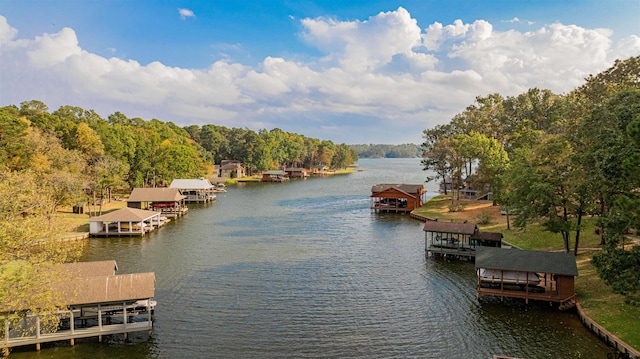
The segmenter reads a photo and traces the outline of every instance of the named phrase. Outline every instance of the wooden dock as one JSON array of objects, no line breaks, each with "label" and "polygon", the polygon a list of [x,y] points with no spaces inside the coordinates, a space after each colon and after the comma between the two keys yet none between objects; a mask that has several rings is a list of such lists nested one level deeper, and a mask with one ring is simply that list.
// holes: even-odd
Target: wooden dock
[{"label": "wooden dock", "polygon": [[[21,346],[36,345],[36,350],[40,350],[41,344],[46,343],[69,340],[72,347],[75,343],[75,339],[95,337],[101,342],[104,335],[116,335],[123,334],[126,340],[128,333],[134,332],[148,331],[150,335],[153,328],[153,324],[151,310],[148,308],[140,312],[129,312],[123,309],[126,305],[121,307],[121,309],[118,313],[105,315],[101,309],[95,315],[87,316],[80,316],[81,310],[75,310],[60,311],[59,314],[68,318],[68,325],[69,329],[61,329],[51,333],[40,333],[40,317],[30,317],[31,321],[35,322],[35,333],[31,335],[12,335],[11,325],[9,320],[4,320],[4,337],[0,342],[5,349],[5,354],[12,348]],[[135,318],[140,318],[140,314],[146,316],[146,320],[136,321],[131,321]],[[114,323],[115,318],[119,323]],[[87,323],[93,323],[88,326]]]},{"label": "wooden dock", "polygon": [[127,334],[132,332],[147,331],[151,333],[153,326],[151,321],[146,321],[142,322],[127,323],[104,325],[82,328],[72,328],[68,330],[61,330],[54,333],[46,334],[42,333],[30,336],[7,338],[5,337],[2,341],[3,346],[9,348],[31,345],[36,345],[36,350],[40,350],[40,345],[45,343],[69,340],[72,347],[75,343],[75,339],[94,337],[98,337],[99,341],[102,341],[102,336],[111,335],[123,334],[126,339]]}]

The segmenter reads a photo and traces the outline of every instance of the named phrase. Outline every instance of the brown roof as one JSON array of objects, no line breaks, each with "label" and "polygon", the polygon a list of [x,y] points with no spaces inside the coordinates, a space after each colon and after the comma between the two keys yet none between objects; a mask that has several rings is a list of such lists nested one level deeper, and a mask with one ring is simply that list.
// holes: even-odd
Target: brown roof
[{"label": "brown roof", "polygon": [[151,272],[141,273],[119,275],[86,277],[68,282],[60,289],[62,293],[64,301],[67,305],[90,304],[124,301],[132,301],[154,297],[155,287],[155,274]]},{"label": "brown roof", "polygon": [[178,202],[187,197],[182,195],[177,188],[134,188],[131,194],[127,200],[127,202]]},{"label": "brown roof", "polygon": [[159,216],[160,212],[151,211],[132,208],[124,208],[105,214],[101,216],[95,217],[90,218],[90,222],[97,222],[95,221],[103,222],[107,221],[114,222],[122,222],[127,221],[140,222],[146,220],[155,216]]},{"label": "brown roof", "polygon": [[63,264],[62,266],[70,275],[72,279],[80,277],[105,276],[110,276],[115,275],[118,268],[115,260],[106,260],[102,261],[80,262]]},{"label": "brown roof", "polygon": [[481,232],[479,231],[477,232],[471,236],[471,239],[480,239],[484,240],[501,241],[503,237],[503,234],[498,232]]},{"label": "brown roof", "polygon": [[453,233],[471,235],[477,230],[477,226],[475,224],[467,223],[444,222],[434,221],[426,221],[423,229],[424,231],[444,233]]},{"label": "brown roof", "polygon": [[413,195],[417,194],[421,194],[425,192],[424,188],[422,184],[379,184],[372,186],[371,192],[373,197],[377,193],[383,192],[389,189],[395,189],[407,194]]},{"label": "brown roof", "polygon": [[[115,275],[116,263],[113,259],[103,261],[68,263],[53,267],[46,267],[41,269],[46,271],[57,270],[56,268],[62,268],[67,271],[70,277],[66,277],[64,272],[61,276],[53,275],[56,279],[51,285],[53,290],[60,294],[62,302],[66,305],[93,304],[119,302],[127,302],[154,297],[155,287],[155,273],[151,272],[119,275]],[[0,303],[0,312],[16,310],[16,308],[7,307],[4,303]]]}]

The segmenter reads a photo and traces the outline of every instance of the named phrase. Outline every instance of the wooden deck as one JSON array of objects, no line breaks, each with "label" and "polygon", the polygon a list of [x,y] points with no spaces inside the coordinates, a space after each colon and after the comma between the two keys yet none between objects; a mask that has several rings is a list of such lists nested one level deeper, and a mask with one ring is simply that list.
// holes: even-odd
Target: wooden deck
[{"label": "wooden deck", "polygon": [[130,229],[117,231],[117,229],[108,231],[103,231],[92,233],[91,232],[91,236],[101,237],[114,236],[142,236],[155,230],[156,226],[146,226],[142,229],[138,228],[135,228],[137,226],[133,226],[135,227]]},{"label": "wooden deck", "polygon": [[476,252],[474,248],[462,247],[446,247],[434,245],[431,245],[426,248],[426,254],[446,256],[465,257],[471,259],[476,256]]},{"label": "wooden deck", "polygon": [[132,332],[145,331],[151,331],[153,327],[152,321],[144,321],[138,322],[114,324],[71,329],[58,331],[54,333],[20,337],[6,338],[2,341],[3,345],[9,348],[30,345],[38,345],[44,343],[69,340],[92,337],[100,337],[104,335],[124,334]]},{"label": "wooden deck", "polygon": [[535,286],[531,286],[527,288],[522,286],[517,289],[511,289],[517,286],[504,284],[499,288],[491,288],[482,286],[478,286],[477,293],[478,298],[483,295],[488,296],[500,297],[502,300],[506,297],[524,299],[527,304],[529,300],[547,301],[551,303],[559,303],[561,311],[575,306],[576,301],[576,297],[575,293],[571,295],[562,295],[557,292],[553,281],[548,281]]}]

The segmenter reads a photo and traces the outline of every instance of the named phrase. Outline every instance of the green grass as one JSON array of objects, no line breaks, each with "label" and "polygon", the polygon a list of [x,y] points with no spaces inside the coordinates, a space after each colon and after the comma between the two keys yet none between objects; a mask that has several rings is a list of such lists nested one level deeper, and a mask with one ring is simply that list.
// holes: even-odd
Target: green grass
[{"label": "green grass", "polygon": [[579,275],[576,279],[576,290],[580,302],[586,314],[599,324],[631,346],[635,348],[640,348],[640,321],[636,320],[640,317],[640,307],[627,304],[624,301],[624,296],[613,293],[610,287],[603,282],[598,276],[595,268],[590,261],[592,252],[587,252],[578,256],[577,260]]},{"label": "green grass", "polygon": [[[505,241],[521,248],[533,250],[546,250],[550,251],[557,250],[563,250],[564,246],[561,234],[546,231],[542,225],[534,223],[529,225],[524,229],[519,229],[511,226],[511,229],[507,229],[506,225],[499,225],[490,227],[491,231],[499,232],[503,233]],[[579,242],[579,249],[590,248],[600,248],[600,236],[595,234],[596,222],[595,218],[583,219]],[[569,244],[572,251],[575,244],[575,231],[571,231],[570,236]]]},{"label": "green grass", "polygon": [[450,203],[451,205],[451,200],[449,196],[444,195],[440,195],[430,199],[429,201],[419,208],[413,211],[413,213],[433,220],[449,220],[454,218],[450,215],[449,208]]}]

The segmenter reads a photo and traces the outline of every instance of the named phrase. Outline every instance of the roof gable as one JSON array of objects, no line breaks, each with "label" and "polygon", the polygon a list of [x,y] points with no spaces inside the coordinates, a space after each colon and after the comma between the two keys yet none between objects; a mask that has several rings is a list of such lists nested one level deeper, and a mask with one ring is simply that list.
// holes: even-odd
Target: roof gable
[{"label": "roof gable", "polygon": [[505,270],[548,273],[555,274],[573,276],[577,276],[578,272],[575,257],[572,253],[560,252],[553,252],[482,247],[476,248],[476,255],[475,264],[476,268],[481,268]]},{"label": "roof gable", "polygon": [[184,189],[210,189],[214,187],[209,180],[204,178],[198,179],[174,179],[169,187],[171,188]]},{"label": "roof gable", "polygon": [[482,232],[478,231],[471,236],[471,239],[491,240],[494,241],[501,241],[503,237],[503,234],[499,232]]},{"label": "roof gable", "polygon": [[69,263],[61,264],[62,268],[70,274],[72,278],[84,277],[101,276],[106,276],[115,275],[118,268],[115,260],[105,260],[103,261],[81,262]]},{"label": "roof gable", "polygon": [[57,289],[60,293],[62,297],[62,301],[67,305],[90,304],[127,301],[132,301],[154,297],[155,287],[155,275],[152,271],[145,273],[140,273],[119,275],[103,276],[82,277],[66,282]]},{"label": "roof gable", "polygon": [[107,221],[114,222],[135,221],[140,222],[151,218],[159,215],[162,213],[158,212],[131,208],[126,207],[100,216],[90,218],[90,222],[103,222]]},{"label": "roof gable", "polygon": [[425,192],[423,184],[378,184],[373,186],[372,185],[371,193],[372,191],[372,196],[377,193],[380,193],[390,189],[393,189],[404,193],[410,195],[414,195],[418,194],[419,195]]},{"label": "roof gable", "polygon": [[134,188],[131,194],[127,200],[127,202],[178,202],[187,197],[179,193],[178,188]]},{"label": "roof gable", "polygon": [[446,222],[432,221],[426,221],[423,230],[429,232],[450,233],[472,235],[478,230],[476,224],[466,223]]}]

